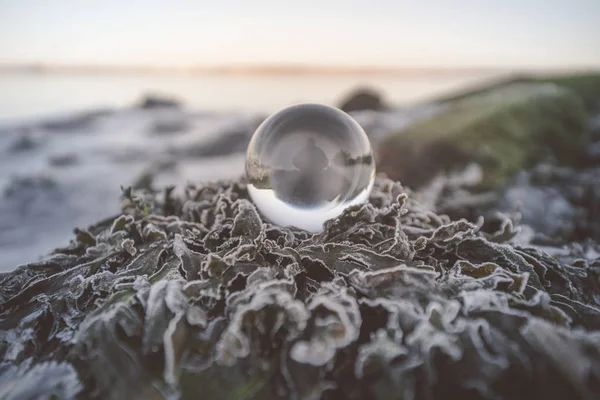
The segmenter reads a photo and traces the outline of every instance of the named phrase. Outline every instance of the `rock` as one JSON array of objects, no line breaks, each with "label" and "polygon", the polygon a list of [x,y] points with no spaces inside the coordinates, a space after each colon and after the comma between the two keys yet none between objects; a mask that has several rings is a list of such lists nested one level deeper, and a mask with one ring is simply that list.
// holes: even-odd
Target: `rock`
[{"label": "rock", "polygon": [[13,177],[10,182],[10,183],[5,189],[4,196],[8,198],[19,197],[26,195],[30,197],[38,194],[43,195],[37,192],[53,191],[58,185],[55,180],[47,176],[27,176],[25,177]]},{"label": "rock", "polygon": [[251,137],[254,132],[253,126],[245,126],[244,127],[234,128],[230,130],[220,133],[219,136],[207,141],[204,140],[199,143],[171,149],[169,150],[170,154],[175,156],[195,158],[200,157],[214,157],[227,155],[240,152],[245,152]]},{"label": "rock", "polygon": [[71,133],[71,132],[88,130],[92,124],[102,117],[111,114],[113,110],[106,110],[96,110],[78,113],[70,116],[45,121],[37,125],[37,128],[43,130],[60,133]]},{"label": "rock", "polygon": [[18,153],[32,150],[38,147],[39,141],[34,138],[31,132],[27,129],[23,129],[22,132],[19,132],[17,137],[12,144],[9,145],[8,150],[11,153]]},{"label": "rock", "polygon": [[[51,214],[60,215],[64,210],[56,210],[57,207],[62,206],[68,201],[68,195],[53,177],[38,175],[13,177],[3,192],[3,197],[0,203],[0,246],[7,241],[10,243],[10,233],[28,231],[22,227],[28,227],[29,236],[36,236],[37,230],[43,228],[41,221]],[[4,268],[6,264],[0,264]]]},{"label": "rock", "polygon": [[186,132],[190,127],[190,123],[183,117],[179,117],[181,118],[160,119],[154,122],[150,129],[150,133],[154,135],[168,135]]},{"label": "rock", "polygon": [[50,157],[48,161],[51,166],[58,167],[65,167],[74,165],[78,163],[79,159],[76,153],[66,153],[64,154],[54,155]]},{"label": "rock", "polygon": [[0,279],[0,398],[192,398],[221,399],[359,399],[384,398],[438,399],[457,398],[498,399],[595,399],[600,382],[600,313],[596,304],[600,294],[600,259],[580,258],[600,254],[597,248],[571,249],[550,256],[533,248],[492,242],[478,232],[475,225],[424,210],[400,184],[378,178],[368,204],[356,206],[326,224],[323,232],[315,235],[297,229],[276,227],[263,219],[249,200],[244,182],[225,182],[188,187],[180,194],[124,190],[122,214],[77,231],[72,243],[46,260],[17,268]]},{"label": "rock", "polygon": [[378,111],[386,109],[382,101],[382,96],[375,90],[367,88],[360,88],[353,91],[340,103],[339,108],[345,112],[349,112],[367,110],[371,110]]},{"label": "rock", "polygon": [[250,138],[253,132],[243,130],[224,133],[217,138],[207,143],[200,144],[196,146],[192,146],[185,150],[185,155],[189,157],[196,157],[219,156],[231,154],[237,152],[242,152],[246,151]]},{"label": "rock", "polygon": [[482,167],[483,175],[480,185],[482,189],[498,187],[520,170],[545,161],[553,161],[567,165],[576,165],[582,162],[589,136],[587,114],[580,99],[571,91],[549,84],[516,84],[502,87],[449,102],[443,110],[430,118],[415,123],[386,137],[376,147],[378,171],[386,173],[389,177],[413,188],[421,187],[438,175],[462,169],[468,164],[477,163]]},{"label": "rock", "polygon": [[177,99],[157,94],[147,94],[140,100],[136,106],[137,108],[144,109],[170,108],[181,108],[181,102]]},{"label": "rock", "polygon": [[116,164],[134,164],[142,162],[152,158],[152,154],[142,146],[127,145],[129,146],[124,146],[115,148],[105,152],[103,154],[107,156],[110,160]]}]

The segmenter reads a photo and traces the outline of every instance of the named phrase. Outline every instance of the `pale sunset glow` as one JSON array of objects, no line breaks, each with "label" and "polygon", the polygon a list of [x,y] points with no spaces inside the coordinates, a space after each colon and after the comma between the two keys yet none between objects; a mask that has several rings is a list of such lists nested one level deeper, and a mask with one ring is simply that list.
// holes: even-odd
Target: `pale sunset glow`
[{"label": "pale sunset glow", "polygon": [[90,65],[176,67],[184,70],[195,66],[268,65],[314,65],[400,67],[588,68],[600,66],[600,28],[598,21],[600,2],[593,0],[535,0],[525,1],[429,0],[423,1],[311,0],[288,2],[273,0],[194,1],[190,0],[156,1],[3,0],[0,4],[0,64]]}]

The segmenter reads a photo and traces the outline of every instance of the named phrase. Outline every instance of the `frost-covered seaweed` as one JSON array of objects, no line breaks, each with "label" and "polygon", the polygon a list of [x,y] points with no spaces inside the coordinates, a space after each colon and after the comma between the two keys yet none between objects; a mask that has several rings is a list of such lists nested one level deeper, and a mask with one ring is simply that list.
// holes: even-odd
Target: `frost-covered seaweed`
[{"label": "frost-covered seaweed", "polygon": [[600,388],[600,260],[550,257],[535,250],[501,242],[512,235],[483,236],[476,226],[464,220],[453,221],[422,208],[400,184],[378,179],[368,204],[349,209],[339,218],[328,222],[323,233],[312,236],[300,230],[277,227],[263,221],[248,199],[244,183],[232,182],[189,188],[179,197],[171,189],[159,194],[124,191],[123,214],[76,232],[76,240],[45,261],[21,267],[0,277],[0,397],[10,399],[35,398],[61,398],[352,399],[444,399],[448,398],[531,399],[597,398]]}]

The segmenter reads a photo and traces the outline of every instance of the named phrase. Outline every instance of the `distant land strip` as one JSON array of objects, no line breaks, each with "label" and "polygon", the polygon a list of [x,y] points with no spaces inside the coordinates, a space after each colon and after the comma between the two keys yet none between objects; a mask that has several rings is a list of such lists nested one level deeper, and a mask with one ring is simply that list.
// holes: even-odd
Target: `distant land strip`
[{"label": "distant land strip", "polygon": [[392,67],[358,66],[312,65],[239,65],[207,66],[158,66],[136,65],[127,66],[113,65],[71,65],[38,63],[26,64],[18,64],[0,63],[0,73],[15,72],[38,74],[175,74],[191,75],[210,74],[235,75],[394,75],[417,76],[470,75],[485,73],[498,73],[515,71],[515,69],[505,68],[475,67],[462,68],[434,67]]}]

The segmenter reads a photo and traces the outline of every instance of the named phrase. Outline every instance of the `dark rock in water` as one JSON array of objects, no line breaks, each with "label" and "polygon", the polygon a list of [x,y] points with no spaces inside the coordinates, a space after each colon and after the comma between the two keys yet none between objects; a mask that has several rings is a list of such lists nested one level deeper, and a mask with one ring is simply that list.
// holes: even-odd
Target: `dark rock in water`
[{"label": "dark rock in water", "polygon": [[28,129],[24,129],[23,132],[19,132],[19,135],[13,143],[8,146],[8,151],[12,153],[18,153],[27,151],[32,150],[38,147],[39,143],[34,138]]},{"label": "dark rock in water", "polygon": [[74,165],[78,163],[78,158],[77,154],[73,153],[66,153],[64,154],[56,155],[49,157],[49,165],[56,167],[65,167]]},{"label": "dark rock in water", "polygon": [[339,108],[346,112],[369,110],[379,111],[386,108],[382,100],[382,96],[375,90],[367,88],[361,88],[353,91],[341,102]]},{"label": "dark rock in water", "polygon": [[162,193],[124,191],[123,215],[77,231],[75,240],[43,262],[23,266],[0,278],[0,398],[123,398],[284,399],[442,399],[455,398],[500,399],[595,399],[600,385],[600,284],[600,259],[575,259],[562,255],[551,257],[536,250],[487,240],[475,226],[463,220],[454,221],[421,208],[399,184],[378,179],[368,204],[352,207],[317,234],[274,226],[263,221],[249,200],[244,183],[234,182],[187,188],[180,198],[169,189]]},{"label": "dark rock in water", "polygon": [[168,150],[169,154],[179,157],[187,157],[191,158],[204,157],[215,157],[228,155],[247,151],[248,144],[257,127],[265,120],[263,114],[249,118],[244,118],[237,121],[235,125],[225,127],[216,135],[208,139],[203,139],[199,142],[187,144],[184,146],[172,148]]},{"label": "dark rock in water", "polygon": [[148,150],[141,146],[138,147],[130,145],[111,149],[109,151],[105,151],[101,153],[105,155],[113,162],[117,164],[129,164],[136,163],[148,160],[151,156],[148,151]]},{"label": "dark rock in water", "polygon": [[[0,215],[5,214],[0,220],[0,248],[4,243],[12,241],[10,237],[11,231],[19,230],[21,224],[35,226],[43,219],[54,212],[57,205],[65,201],[67,197],[67,195],[53,178],[46,176],[26,176],[22,177],[13,177],[3,192],[3,198],[0,204]],[[3,213],[10,212],[11,216]]]},{"label": "dark rock in water", "polygon": [[182,117],[182,118],[161,119],[154,122],[150,129],[150,133],[156,135],[168,135],[173,134],[182,133],[188,130],[190,126],[189,121]]},{"label": "dark rock in water", "polygon": [[172,154],[185,157],[214,157],[232,154],[238,152],[245,152],[253,132],[246,129],[241,129],[228,132],[224,132],[217,137],[210,141],[171,150]]},{"label": "dark rock in water", "polygon": [[169,108],[181,108],[181,102],[174,98],[166,97],[161,95],[155,94],[147,94],[142,98],[136,106],[137,108],[146,109]]},{"label": "dark rock in water", "polygon": [[37,128],[48,131],[60,133],[68,133],[76,131],[82,131],[86,130],[101,117],[111,114],[113,110],[94,110],[92,111],[79,113],[71,116],[45,121],[37,125]]},{"label": "dark rock in water", "polygon": [[33,192],[34,197],[40,191],[46,191],[55,189],[57,186],[56,182],[51,178],[46,176],[27,176],[25,177],[14,177],[4,191],[4,196],[8,198],[24,196],[23,195],[28,192]]},{"label": "dark rock in water", "polygon": [[[26,176],[22,177],[13,177],[0,195],[0,246],[2,256],[0,258],[0,270],[5,271],[15,267],[13,259],[30,261],[38,258],[39,253],[28,251],[38,246],[50,249],[68,238],[61,229],[61,223],[56,221],[73,219],[74,215],[73,208],[69,207],[70,194],[52,178],[43,176]],[[46,234],[51,234],[53,238],[47,238]]]}]

